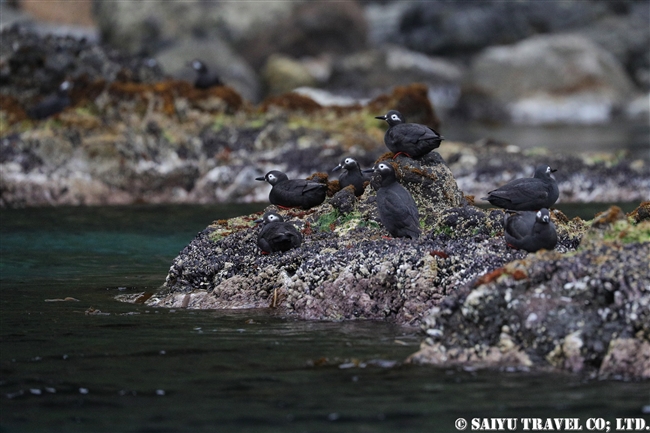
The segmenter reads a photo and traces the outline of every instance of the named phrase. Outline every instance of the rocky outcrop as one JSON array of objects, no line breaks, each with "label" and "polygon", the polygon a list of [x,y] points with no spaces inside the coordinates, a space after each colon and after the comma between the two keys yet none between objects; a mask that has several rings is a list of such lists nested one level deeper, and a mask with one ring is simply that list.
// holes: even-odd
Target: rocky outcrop
[{"label": "rocky outcrop", "polygon": [[[465,286],[434,309],[424,320],[424,328],[428,336],[418,352],[409,358],[410,362],[443,366],[461,365],[467,368],[505,368],[510,369],[551,368],[605,378],[650,378],[648,350],[650,339],[650,219],[636,224],[631,216],[630,221],[615,208],[594,220],[576,252],[567,256],[556,252],[542,252],[514,261],[485,275],[473,283]],[[638,209],[647,209],[650,204],[646,202]]]},{"label": "rocky outcrop", "polygon": [[[175,261],[165,284],[166,291],[149,299],[147,304],[161,306],[199,308],[256,308],[273,306],[288,314],[310,319],[333,320],[357,318],[394,320],[400,323],[417,323],[423,313],[443,297],[447,274],[438,268],[452,253],[435,252],[437,235],[417,241],[382,238],[388,234],[379,224],[374,190],[369,186],[358,202],[351,191],[347,189],[335,192],[338,183],[331,182],[333,197],[324,204],[308,211],[283,211],[285,218],[298,226],[303,231],[304,241],[300,248],[281,254],[260,256],[256,246],[257,229],[251,223],[255,216],[220,222],[202,232]],[[465,223],[477,227],[481,220],[495,225],[484,212],[464,207],[465,201],[445,163],[434,153],[417,162],[400,156],[395,163],[403,183],[411,191],[423,217],[421,221],[424,227],[437,227],[439,218],[462,231],[457,213],[469,212],[476,221]]]},{"label": "rocky outcrop", "polygon": [[383,95],[364,107],[355,105],[344,109],[332,109],[337,116],[325,115],[326,110],[311,99],[292,93],[266,100],[259,108],[250,106],[232,89],[225,86],[202,90],[194,89],[189,82],[169,80],[155,83],[113,82],[77,80],[71,97],[72,106],[52,119],[36,123],[26,119],[25,111],[16,99],[4,98],[2,108],[11,123],[9,133],[0,142],[0,163],[3,167],[0,182],[0,201],[3,206],[23,206],[69,204],[186,203],[266,201],[268,192],[254,178],[272,169],[284,170],[291,177],[306,176],[314,172],[333,168],[344,154],[356,157],[365,168],[386,150],[381,144],[384,126],[372,117],[398,106],[414,120],[436,127],[437,119],[427,98],[425,86],[416,85],[396,89],[391,95]]},{"label": "rocky outcrop", "polygon": [[[279,211],[303,232],[303,245],[284,253],[261,255],[256,245],[257,230],[253,222],[257,215],[218,221],[199,234],[173,262],[163,288],[159,293],[121,297],[126,301],[161,307],[206,309],[271,308],[280,314],[314,320],[386,320],[408,325],[421,325],[427,335],[420,350],[407,361],[444,367],[564,370],[593,377],[635,379],[649,377],[648,358],[650,311],[650,203],[644,203],[628,217],[615,207],[597,216],[593,221],[568,220],[557,210],[551,215],[558,228],[559,243],[555,250],[527,253],[509,248],[502,239],[502,210],[482,210],[465,203],[445,165],[434,154],[422,161],[399,158],[395,163],[403,183],[415,194],[420,211],[423,234],[418,240],[390,239],[378,222],[373,190],[370,186],[357,202],[351,190],[340,190],[323,204],[308,211]],[[337,204],[343,194],[352,200],[352,207],[346,210]],[[430,208],[433,198],[439,200]]]}]

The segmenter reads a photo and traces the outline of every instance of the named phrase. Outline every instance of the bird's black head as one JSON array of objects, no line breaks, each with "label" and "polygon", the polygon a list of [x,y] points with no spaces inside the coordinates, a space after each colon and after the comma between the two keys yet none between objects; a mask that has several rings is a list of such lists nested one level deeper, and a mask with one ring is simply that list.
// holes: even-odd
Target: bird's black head
[{"label": "bird's black head", "polygon": [[343,168],[347,170],[353,170],[357,168],[359,168],[359,166],[358,162],[354,159],[350,157],[345,157],[339,164],[339,165],[334,168],[333,171],[337,171]]},{"label": "bird's black head", "polygon": [[536,221],[540,223],[548,224],[550,221],[550,213],[548,209],[544,208],[542,208],[537,212],[536,217]]},{"label": "bird's black head", "polygon": [[280,222],[284,222],[284,218],[280,215],[275,212],[269,212],[265,213],[262,219],[265,224],[267,223]]},{"label": "bird's black head", "polygon": [[405,123],[405,120],[403,115],[398,111],[394,110],[389,110],[388,113],[383,116],[378,116],[374,118],[384,120],[390,125],[388,126],[393,126],[398,124]]},{"label": "bird's black head", "polygon": [[393,165],[389,163],[385,162],[379,162],[371,169],[363,170],[362,173],[375,173],[380,175],[381,179],[381,186],[385,186],[389,185],[397,180],[395,169]]},{"label": "bird's black head", "polygon": [[534,177],[540,179],[551,179],[551,173],[553,173],[557,171],[556,169],[552,169],[550,166],[543,164],[536,166]]},{"label": "bird's black head", "polygon": [[276,170],[272,170],[267,173],[264,177],[257,177],[256,180],[261,181],[265,181],[269,183],[271,185],[275,185],[279,182],[284,180],[288,180],[288,178],[286,174],[280,171]]}]

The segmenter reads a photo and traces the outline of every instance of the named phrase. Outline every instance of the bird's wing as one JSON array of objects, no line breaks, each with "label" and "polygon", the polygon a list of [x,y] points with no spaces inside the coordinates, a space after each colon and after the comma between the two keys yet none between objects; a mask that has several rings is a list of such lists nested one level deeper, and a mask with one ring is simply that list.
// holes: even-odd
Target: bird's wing
[{"label": "bird's wing", "polygon": [[415,124],[404,124],[400,125],[396,125],[387,132],[394,142],[404,142],[417,143],[418,141],[434,139],[440,137],[435,131],[423,125]]},{"label": "bird's wing", "polygon": [[528,202],[532,200],[545,200],[548,196],[548,191],[541,185],[531,185],[527,183],[522,183],[514,181],[508,184],[507,183],[508,188],[499,188],[488,193],[488,198],[494,197],[509,201],[514,204],[520,204]]},{"label": "bird's wing", "polygon": [[268,225],[265,225],[260,231],[258,235],[257,244],[262,251],[267,252],[267,253],[272,251],[272,248],[269,242],[266,238],[268,229]]},{"label": "bird's wing", "polygon": [[302,192],[305,193],[309,191],[314,191],[323,190],[327,188],[327,185],[326,185],[322,183],[306,181],[302,189]]},{"label": "bird's wing", "polygon": [[522,239],[531,235],[535,221],[535,212],[514,212],[506,215],[504,223],[505,223],[505,231],[511,236],[516,239]]},{"label": "bird's wing", "polygon": [[270,239],[275,243],[288,242],[294,247],[299,246],[302,241],[302,237],[295,227],[290,223],[280,223],[274,227],[273,226],[273,231],[270,235]]},{"label": "bird's wing", "polygon": [[397,229],[398,228],[417,227],[419,230],[419,215],[415,203],[410,196],[410,200],[405,201],[405,197],[394,190],[386,189],[384,193],[384,199],[382,204],[390,214],[400,216],[393,221]]},{"label": "bird's wing", "polygon": [[297,196],[302,195],[307,192],[313,190],[324,187],[324,184],[320,184],[315,182],[310,182],[305,180],[297,179],[290,180],[279,183],[275,186],[276,190],[285,194],[289,194],[293,196]]}]

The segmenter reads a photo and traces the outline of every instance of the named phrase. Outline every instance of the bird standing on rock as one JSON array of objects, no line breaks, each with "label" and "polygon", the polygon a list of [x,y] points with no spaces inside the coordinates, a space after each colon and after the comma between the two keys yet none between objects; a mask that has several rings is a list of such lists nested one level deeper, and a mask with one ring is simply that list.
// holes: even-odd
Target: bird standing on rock
[{"label": "bird standing on rock", "polygon": [[524,178],[516,179],[488,193],[487,197],[481,199],[488,201],[493,205],[510,210],[535,211],[544,208],[550,208],[557,200],[559,196],[559,189],[556,181],[550,174],[558,170],[552,169],[547,165],[537,165],[533,178]]},{"label": "bird standing on rock", "polygon": [[354,185],[355,196],[360,197],[364,191],[364,183],[369,180],[362,172],[358,163],[356,160],[350,157],[347,157],[342,160],[340,164],[334,167],[332,171],[344,170],[339,177],[339,184],[342,189],[350,185]]},{"label": "bird standing on rock", "polygon": [[59,86],[56,93],[47,97],[33,107],[27,110],[28,116],[33,119],[39,120],[47,118],[62,111],[69,106],[71,102],[68,93],[72,85],[70,81],[63,81]]},{"label": "bird standing on rock", "polygon": [[378,173],[381,177],[380,187],[377,191],[376,197],[380,220],[384,226],[393,237],[407,237],[412,239],[416,239],[420,236],[419,215],[418,209],[416,204],[410,193],[397,181],[395,170],[391,164],[384,162],[380,162],[371,169],[362,171],[365,173]]},{"label": "bird standing on rock", "polygon": [[263,177],[255,178],[259,181],[265,181],[273,186],[269,194],[269,199],[272,204],[285,208],[300,207],[306,210],[320,204],[325,200],[326,194],[328,188],[327,184],[310,181],[302,179],[288,179],[286,174],[277,170],[272,170]]},{"label": "bird standing on rock", "polygon": [[391,110],[386,114],[374,118],[384,120],[390,125],[384,136],[384,141],[389,150],[395,154],[393,159],[402,152],[412,158],[417,158],[427,154],[439,147],[441,142],[444,138],[432,129],[424,125],[412,123],[405,123],[405,118],[399,111]]},{"label": "bird standing on rock", "polygon": [[210,74],[210,73],[207,67],[202,61],[196,59],[188,64],[197,72],[197,76],[194,83],[194,87],[200,89],[207,89],[211,87],[224,85],[219,77],[215,74]]},{"label": "bird standing on rock", "polygon": [[257,223],[264,223],[258,235],[257,243],[263,254],[267,254],[277,252],[284,252],[300,246],[302,242],[302,236],[298,230],[289,222],[285,222],[282,216],[274,212],[266,212],[262,219],[256,220]]},{"label": "bird standing on rock", "polygon": [[550,214],[548,209],[544,208],[537,212],[527,211],[508,213],[507,211],[504,216],[504,234],[507,244],[512,247],[518,249],[522,249],[529,252],[535,252],[541,249],[553,250],[557,243],[557,235],[555,226],[550,220]]}]

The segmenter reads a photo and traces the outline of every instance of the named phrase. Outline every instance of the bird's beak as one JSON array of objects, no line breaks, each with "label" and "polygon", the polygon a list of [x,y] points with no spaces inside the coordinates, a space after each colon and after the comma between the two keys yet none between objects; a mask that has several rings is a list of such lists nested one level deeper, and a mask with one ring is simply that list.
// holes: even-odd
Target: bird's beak
[{"label": "bird's beak", "polygon": [[258,224],[263,222],[264,221],[263,218],[258,219],[254,220],[254,223]]},{"label": "bird's beak", "polygon": [[340,165],[338,165],[332,169],[333,172],[342,169],[342,165],[338,164]]},{"label": "bird's beak", "polygon": [[264,181],[266,180],[265,177],[256,177],[255,180],[260,181]]},{"label": "bird's beak", "polygon": [[375,171],[374,166],[373,168],[362,170],[362,173],[373,173]]},{"label": "bird's beak", "polygon": [[376,116],[375,119],[384,120],[386,120],[386,116],[385,115],[383,116]]},{"label": "bird's beak", "polygon": [[559,170],[555,169],[551,169],[552,174],[553,173]]}]

